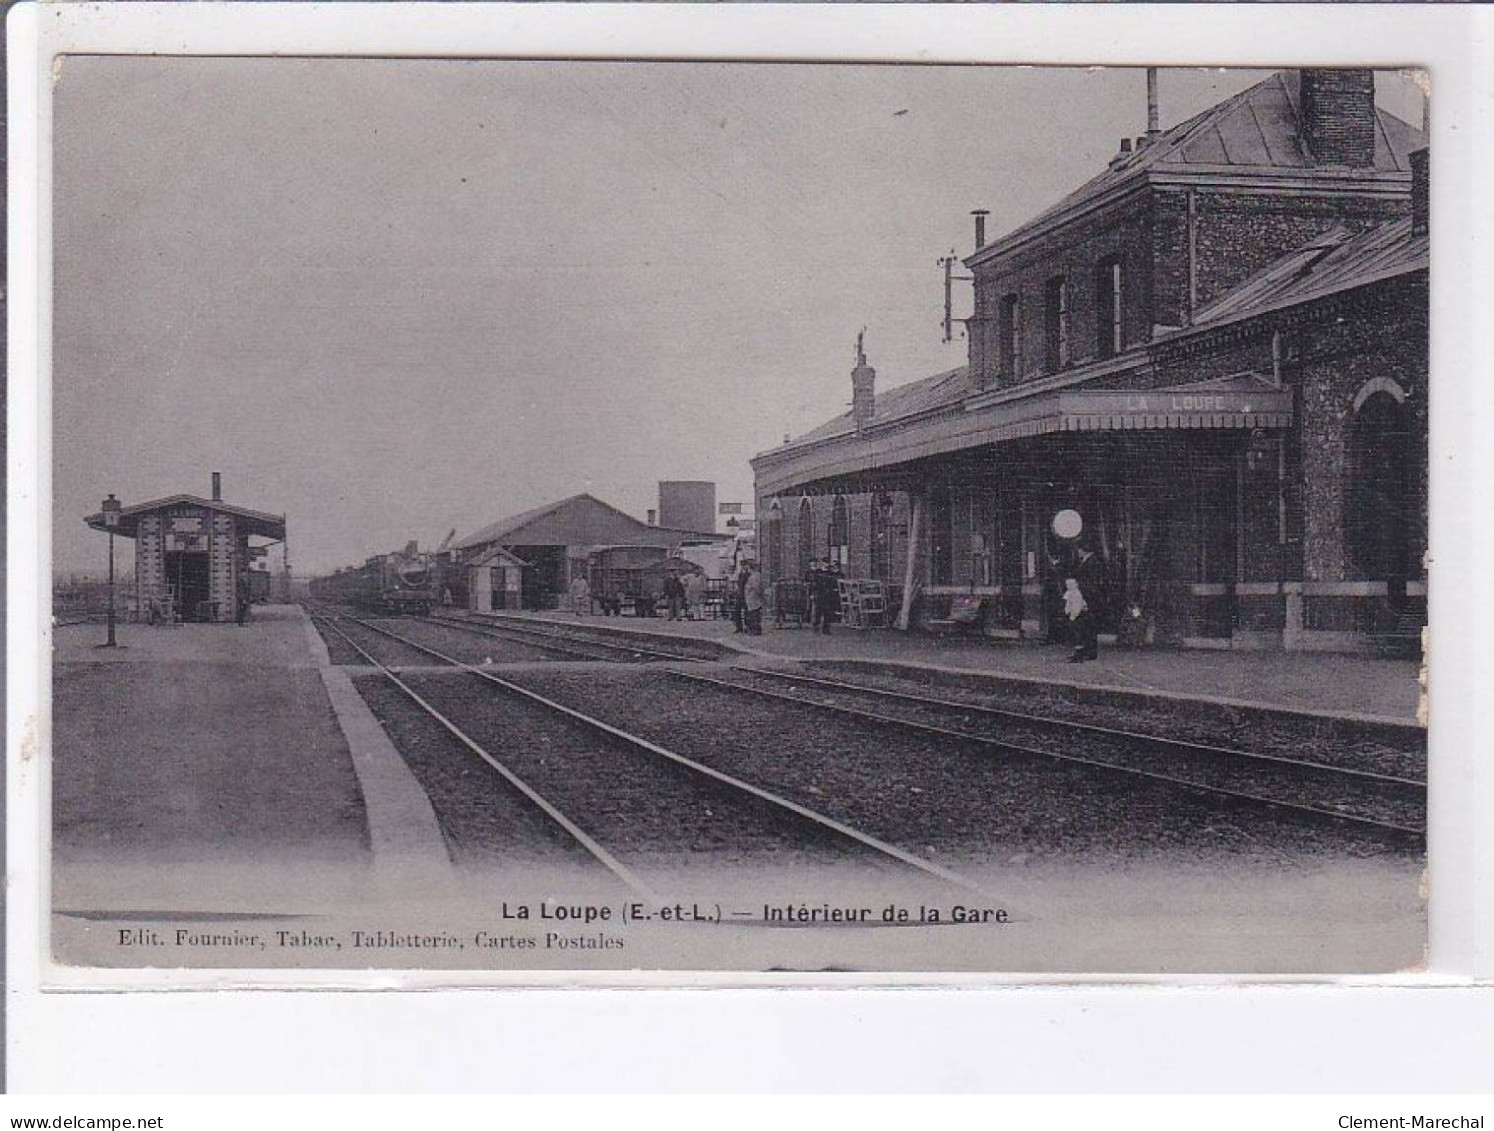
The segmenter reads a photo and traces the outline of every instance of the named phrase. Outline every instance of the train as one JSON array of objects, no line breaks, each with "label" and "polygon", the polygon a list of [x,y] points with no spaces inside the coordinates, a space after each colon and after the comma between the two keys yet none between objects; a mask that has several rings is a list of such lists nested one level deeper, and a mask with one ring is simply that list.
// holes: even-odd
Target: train
[{"label": "train", "polygon": [[325,603],[350,605],[368,612],[395,615],[427,615],[439,606],[465,602],[463,571],[455,567],[444,552],[422,552],[412,541],[403,550],[371,557],[361,567],[351,567],[311,581],[310,593],[313,600]]}]

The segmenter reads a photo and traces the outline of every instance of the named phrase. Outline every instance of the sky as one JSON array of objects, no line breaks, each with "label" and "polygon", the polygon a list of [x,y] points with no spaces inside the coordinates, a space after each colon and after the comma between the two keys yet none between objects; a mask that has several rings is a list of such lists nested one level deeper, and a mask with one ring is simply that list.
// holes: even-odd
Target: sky
[{"label": "sky", "polygon": [[[426,547],[536,505],[586,491],[643,518],[662,479],[712,479],[721,502],[752,501],[750,457],[847,409],[856,334],[863,328],[879,391],[965,363],[965,341],[942,342],[942,255],[973,251],[972,208],[988,208],[991,238],[1023,222],[1104,168],[1122,138],[1146,130],[1145,72],[1138,69],[396,60],[67,57],[54,87],[53,571],[100,573],[107,547],[82,521],[110,491],[129,504],[183,492],[208,496],[211,471],[222,471],[227,502],[286,515],[294,571],[321,573],[418,540]],[[1174,125],[1265,76],[1263,71],[1163,70],[1159,80],[1162,127]],[[1381,105],[1417,123],[1420,97],[1398,74],[1379,81]],[[956,316],[969,311],[968,284],[955,291]]]}]

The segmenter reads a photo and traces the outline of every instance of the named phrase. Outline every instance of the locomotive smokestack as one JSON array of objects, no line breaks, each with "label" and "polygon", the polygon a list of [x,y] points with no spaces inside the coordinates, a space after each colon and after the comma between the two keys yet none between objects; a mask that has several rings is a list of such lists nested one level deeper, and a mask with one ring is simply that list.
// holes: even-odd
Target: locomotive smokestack
[{"label": "locomotive smokestack", "polygon": [[221,472],[213,471],[211,478],[211,497],[212,501],[221,501]]}]

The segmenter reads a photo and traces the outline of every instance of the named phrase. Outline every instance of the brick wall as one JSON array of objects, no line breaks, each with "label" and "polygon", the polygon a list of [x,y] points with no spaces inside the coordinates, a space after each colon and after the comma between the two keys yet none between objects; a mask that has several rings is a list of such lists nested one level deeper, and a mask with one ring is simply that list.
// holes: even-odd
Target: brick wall
[{"label": "brick wall", "polygon": [[1280,568],[1288,580],[1355,581],[1349,546],[1349,507],[1354,488],[1350,444],[1355,395],[1371,380],[1388,377],[1409,394],[1405,408],[1413,450],[1408,488],[1407,557],[1417,563],[1426,549],[1427,501],[1427,400],[1428,312],[1425,278],[1390,281],[1336,302],[1299,310],[1290,321],[1262,318],[1227,340],[1184,351],[1162,350],[1154,373],[1157,386],[1179,384],[1249,371],[1271,375],[1271,334],[1279,329],[1283,336],[1283,382],[1294,391],[1294,421],[1285,454],[1288,548],[1284,567],[1271,561],[1273,537],[1264,453],[1258,453],[1255,479],[1247,479],[1246,579],[1270,580]]},{"label": "brick wall", "polygon": [[[1150,339],[1151,237],[1146,204],[1133,200],[974,268],[976,320],[970,338],[971,383],[977,388],[1004,387],[1047,373],[1045,303],[1048,281],[1061,276],[1069,282],[1069,365],[1097,358],[1096,270],[1112,257],[1122,262],[1123,340],[1128,347]],[[1001,300],[1012,293],[1020,297],[1022,314],[1021,373],[1008,373],[1004,345],[999,339]]]},{"label": "brick wall", "polygon": [[1298,355],[1287,376],[1297,390],[1303,518],[1303,567],[1306,580],[1355,580],[1350,558],[1348,506],[1353,487],[1349,440],[1356,416],[1353,400],[1367,382],[1387,377],[1408,394],[1404,407],[1412,441],[1407,489],[1407,558],[1413,576],[1417,575],[1426,548],[1428,460],[1427,438],[1428,364],[1428,305],[1424,278],[1374,287],[1348,309],[1322,319],[1297,333]]},{"label": "brick wall", "polygon": [[[1407,199],[1351,199],[1284,195],[1248,195],[1197,190],[1193,191],[1196,288],[1194,310],[1216,300],[1283,255],[1307,243],[1318,234],[1340,225],[1356,230],[1406,214],[1410,206]],[[1155,323],[1165,326],[1187,325],[1189,312],[1188,191],[1157,191],[1152,201],[1153,311]]]}]

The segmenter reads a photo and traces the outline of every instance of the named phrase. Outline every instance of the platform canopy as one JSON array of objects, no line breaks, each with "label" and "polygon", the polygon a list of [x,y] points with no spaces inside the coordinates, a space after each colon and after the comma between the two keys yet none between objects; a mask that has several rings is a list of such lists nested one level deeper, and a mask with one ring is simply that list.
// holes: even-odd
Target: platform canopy
[{"label": "platform canopy", "polygon": [[1029,395],[1018,387],[893,429],[843,438],[760,457],[756,463],[761,493],[811,492],[826,482],[840,490],[850,478],[886,484],[913,462],[1051,433],[1105,431],[1172,431],[1210,429],[1256,430],[1290,427],[1293,416],[1293,393],[1251,372],[1170,387],[1134,389],[1056,389]]},{"label": "platform canopy", "polygon": [[[276,541],[284,541],[286,537],[286,520],[284,515],[274,515],[187,494],[179,494],[165,498],[121,507],[118,524],[112,531],[124,537],[136,538],[140,520],[149,514],[182,506],[190,506],[234,516],[236,528],[240,534]],[[109,532],[104,513],[100,511],[84,518],[87,525],[100,531]]]}]

